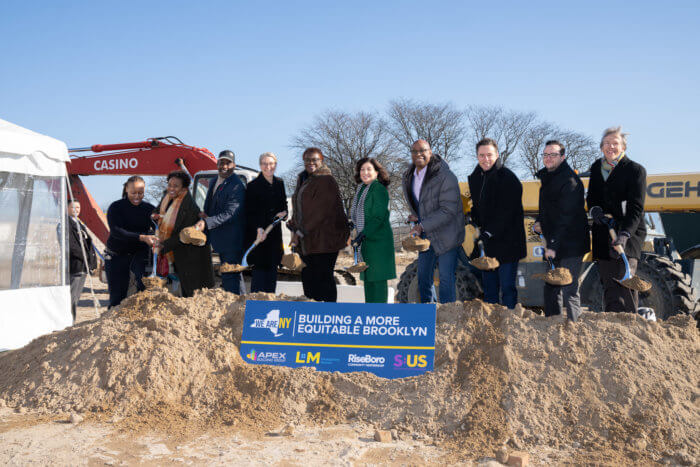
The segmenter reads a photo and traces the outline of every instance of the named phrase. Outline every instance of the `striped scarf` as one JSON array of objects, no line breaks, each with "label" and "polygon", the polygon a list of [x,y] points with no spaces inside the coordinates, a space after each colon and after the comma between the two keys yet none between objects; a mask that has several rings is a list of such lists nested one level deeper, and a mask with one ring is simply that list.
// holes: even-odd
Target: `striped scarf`
[{"label": "striped scarf", "polygon": [[[166,194],[161,203],[159,209],[160,216],[158,236],[161,242],[163,242],[171,237],[179,208],[187,192],[184,189],[182,194],[173,199],[169,194]],[[165,254],[171,264],[174,262],[174,255],[172,251]]]},{"label": "striped scarf", "polygon": [[[365,220],[364,217],[364,205],[367,194],[369,191],[370,186],[361,183],[358,187],[351,208],[350,217],[355,226],[356,231],[358,236],[364,229]],[[358,250],[358,262],[362,261],[361,247]]]}]

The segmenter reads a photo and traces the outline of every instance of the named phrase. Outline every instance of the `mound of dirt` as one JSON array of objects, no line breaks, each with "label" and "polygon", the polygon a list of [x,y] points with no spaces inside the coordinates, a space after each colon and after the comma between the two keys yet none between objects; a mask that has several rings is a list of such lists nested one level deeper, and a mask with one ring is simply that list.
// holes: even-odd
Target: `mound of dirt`
[{"label": "mound of dirt", "polygon": [[109,418],[128,427],[164,427],[170,430],[235,426],[268,431],[285,423],[320,424],[356,421],[369,423],[380,429],[396,429],[400,436],[421,433],[454,448],[461,458],[492,454],[506,442],[520,449],[536,446],[579,445],[580,458],[574,462],[623,463],[659,461],[665,458],[698,463],[700,451],[699,382],[700,337],[692,319],[682,315],[663,322],[649,322],[635,315],[584,313],[578,323],[566,323],[565,317],[545,318],[518,307],[515,311],[477,301],[438,306],[435,370],[422,376],[389,381],[367,373],[327,373],[308,368],[295,369],[245,364],[239,354],[245,299],[274,300],[272,294],[252,294],[242,298],[219,290],[205,290],[188,299],[174,297],[162,289],[150,289],[129,298],[97,320],[38,338],[22,349],[0,355],[0,399],[13,408],[25,407],[53,415],[77,411],[89,418]]}]

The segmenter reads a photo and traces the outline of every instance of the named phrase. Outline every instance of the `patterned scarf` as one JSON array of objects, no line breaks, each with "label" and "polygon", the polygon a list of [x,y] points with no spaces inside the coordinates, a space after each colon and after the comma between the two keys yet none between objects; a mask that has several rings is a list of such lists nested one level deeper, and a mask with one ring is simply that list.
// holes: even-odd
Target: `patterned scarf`
[{"label": "patterned scarf", "polygon": [[[162,242],[170,238],[174,227],[179,208],[187,192],[185,189],[183,192],[174,199],[167,193],[161,202],[159,209],[160,216],[158,236],[161,242]],[[165,254],[171,264],[174,262],[174,255],[172,251]]]},{"label": "patterned scarf", "polygon": [[624,151],[618,158],[618,159],[613,162],[613,164],[608,163],[607,159],[604,157],[602,158],[601,167],[601,173],[605,182],[607,180],[610,174],[623,157],[625,157]]},{"label": "patterned scarf", "polygon": [[[369,191],[370,186],[361,183],[358,187],[355,195],[353,204],[351,206],[351,210],[350,217],[355,226],[355,229],[358,235],[364,230],[365,219],[364,218],[364,205],[366,196]],[[358,250],[358,262],[362,261],[361,247]]]}]

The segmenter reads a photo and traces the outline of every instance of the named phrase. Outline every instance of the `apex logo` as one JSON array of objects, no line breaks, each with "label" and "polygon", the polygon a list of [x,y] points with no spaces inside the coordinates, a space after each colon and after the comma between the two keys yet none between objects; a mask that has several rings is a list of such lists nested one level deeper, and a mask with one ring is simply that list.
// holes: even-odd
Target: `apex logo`
[{"label": "apex logo", "polygon": [[259,362],[268,362],[281,363],[286,362],[286,353],[280,352],[258,352],[254,349],[252,349],[246,356],[249,360]]}]

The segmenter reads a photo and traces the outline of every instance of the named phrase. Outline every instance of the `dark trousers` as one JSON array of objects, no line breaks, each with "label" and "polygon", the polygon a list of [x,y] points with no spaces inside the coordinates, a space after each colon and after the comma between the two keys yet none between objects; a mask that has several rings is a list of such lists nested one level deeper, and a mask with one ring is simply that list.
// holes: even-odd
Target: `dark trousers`
[{"label": "dark trousers", "polygon": [[306,265],[301,272],[304,295],[308,298],[318,301],[329,302],[337,302],[337,290],[334,278],[334,268],[338,254],[338,252],[328,253],[301,255],[302,260]]},{"label": "dark trousers", "polygon": [[142,282],[142,278],[145,272],[146,264],[148,260],[146,254],[121,254],[107,253],[105,256],[105,270],[107,277],[110,300],[109,307],[118,306],[127,295],[130,281],[130,272],[134,274],[138,291],[143,291],[145,287]]},{"label": "dark trousers", "polygon": [[553,260],[555,267],[562,267],[569,270],[573,279],[571,284],[567,286],[562,286],[552,285],[545,282],[544,287],[544,310],[545,316],[552,316],[562,314],[562,310],[566,307],[567,318],[575,323],[581,314],[579,288],[579,279],[582,261],[582,256],[578,256]]},{"label": "dark trousers", "polygon": [[[625,270],[622,258],[614,260],[598,260],[598,266],[601,282],[604,289],[604,295],[603,300],[605,312],[623,312],[636,313],[639,301],[638,292],[623,286],[614,280],[624,278]],[[632,258],[628,258],[631,276],[635,274],[639,260]]]},{"label": "dark trousers", "polygon": [[72,316],[74,322],[76,318],[77,303],[78,304],[87,276],[86,273],[81,273],[79,274],[74,274],[70,275],[70,285],[71,307]]},{"label": "dark trousers", "polygon": [[496,270],[490,271],[482,271],[484,295],[484,301],[487,303],[500,303],[512,310],[517,303],[516,275],[517,276],[518,261],[509,263],[502,263]]},{"label": "dark trousers", "polygon": [[276,289],[277,275],[277,267],[267,268],[263,268],[255,266],[252,271],[251,288],[251,292],[262,292],[275,293]]},{"label": "dark trousers", "polygon": [[[246,293],[242,275],[241,273],[221,273],[222,283],[222,288],[227,291],[238,295],[242,295]],[[219,252],[221,263],[241,264],[243,252],[239,249],[232,250],[223,252]]]}]

